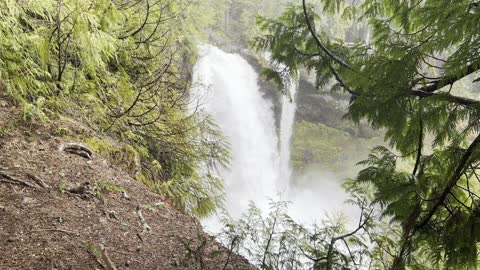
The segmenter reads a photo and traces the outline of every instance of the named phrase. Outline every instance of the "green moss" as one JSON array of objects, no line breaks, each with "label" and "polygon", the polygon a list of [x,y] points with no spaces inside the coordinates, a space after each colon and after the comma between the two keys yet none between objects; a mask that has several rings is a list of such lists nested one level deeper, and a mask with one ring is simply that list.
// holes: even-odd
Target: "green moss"
[{"label": "green moss", "polygon": [[348,133],[334,128],[328,127],[322,124],[317,124],[305,121],[301,121],[295,125],[292,152],[292,164],[295,170],[302,171],[312,168],[320,168],[329,170],[340,174],[343,176],[351,176],[355,171],[355,164],[366,157],[370,149],[375,146],[383,143],[383,139],[379,137],[368,139],[355,137]]},{"label": "green moss", "polygon": [[68,187],[67,183],[62,180],[59,185],[59,190],[61,193],[65,193],[65,191],[66,191]]},{"label": "green moss", "polygon": [[89,242],[89,243],[86,244],[86,250],[95,257],[96,257],[96,259],[100,261],[102,260],[102,256],[100,247],[97,245]]},{"label": "green moss", "polygon": [[140,165],[140,156],[133,146],[126,144],[114,144],[110,140],[91,137],[83,140],[86,145],[92,149],[95,153],[106,157],[110,159],[113,164],[118,165],[126,169],[134,175],[135,171],[139,169]]},{"label": "green moss", "polygon": [[125,189],[114,183],[109,181],[108,181],[101,180],[96,183],[96,189],[100,191],[107,192],[124,192],[125,190]]},{"label": "green moss", "polygon": [[143,208],[146,210],[153,212],[157,212],[157,209],[161,209],[165,207],[165,204],[163,202],[159,201],[160,202],[155,202],[157,203],[143,205]]},{"label": "green moss", "polygon": [[68,128],[64,127],[60,127],[56,128],[53,132],[53,135],[60,137],[68,137],[72,135],[72,133]]},{"label": "green moss", "polygon": [[0,137],[4,137],[9,136],[12,134],[12,124],[8,123],[3,125],[1,125],[0,128]]},{"label": "green moss", "polygon": [[111,192],[115,192],[120,193],[125,192],[124,188],[110,181],[102,180],[100,180],[96,182],[94,187],[93,190],[96,196],[102,200],[104,199],[104,195]]},{"label": "green moss", "polygon": [[113,152],[117,150],[108,140],[104,140],[97,138],[88,138],[84,140],[85,144],[92,149],[95,153],[103,155],[109,155],[113,153]]},{"label": "green moss", "polygon": [[135,175],[135,179],[140,182],[144,184],[152,190],[156,189],[155,188],[155,184],[151,181],[149,177],[145,176],[143,173],[139,172],[138,171]]}]

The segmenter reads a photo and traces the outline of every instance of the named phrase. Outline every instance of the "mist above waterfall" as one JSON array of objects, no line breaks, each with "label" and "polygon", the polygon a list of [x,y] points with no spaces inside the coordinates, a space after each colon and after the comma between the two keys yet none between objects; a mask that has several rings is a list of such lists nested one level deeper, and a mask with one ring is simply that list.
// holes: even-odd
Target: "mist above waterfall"
[{"label": "mist above waterfall", "polygon": [[[232,157],[230,167],[220,172],[220,176],[224,179],[226,200],[225,209],[232,218],[237,219],[248,210],[249,203],[253,202],[260,210],[267,212],[269,205],[269,199],[292,201],[290,214],[299,221],[305,223],[323,218],[326,210],[340,211],[346,196],[333,174],[314,172],[301,176],[305,183],[312,183],[307,187],[290,185],[291,178],[290,157],[290,142],[293,131],[295,104],[290,98],[295,99],[296,83],[288,83],[290,97],[282,96],[282,108],[279,132],[275,126],[275,119],[271,102],[264,99],[257,83],[259,74],[240,55],[226,53],[214,46],[205,45],[200,48],[200,57],[194,69],[194,88],[192,92],[195,99],[201,99],[201,110],[212,117],[230,143]],[[204,222],[207,229],[218,231],[220,223],[214,218]]]}]

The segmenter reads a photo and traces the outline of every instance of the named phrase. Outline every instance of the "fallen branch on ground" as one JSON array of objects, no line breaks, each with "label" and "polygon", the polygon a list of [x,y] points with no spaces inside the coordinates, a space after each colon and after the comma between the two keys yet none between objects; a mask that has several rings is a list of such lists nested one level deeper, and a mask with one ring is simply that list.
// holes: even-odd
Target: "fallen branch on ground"
[{"label": "fallen branch on ground", "polygon": [[106,269],[109,270],[114,270],[118,269],[116,267],[108,255],[104,246],[102,245],[100,245],[100,248],[102,259],[106,265]]},{"label": "fallen branch on ground", "polygon": [[93,151],[89,148],[81,144],[77,143],[65,143],[67,144],[63,144],[60,148],[60,151],[62,151],[80,156],[88,159],[91,160],[93,159]]},{"label": "fallen branch on ground", "polygon": [[138,218],[139,218],[140,222],[143,227],[143,230],[141,234],[146,233],[144,232],[148,232],[152,229],[151,228],[147,223],[143,215],[141,210],[141,206],[139,204],[136,209],[136,213]]},{"label": "fallen branch on ground", "polygon": [[117,270],[117,269],[113,262],[108,255],[104,246],[103,245],[87,244],[87,251],[92,255],[93,255],[97,262],[103,269],[110,270]]}]

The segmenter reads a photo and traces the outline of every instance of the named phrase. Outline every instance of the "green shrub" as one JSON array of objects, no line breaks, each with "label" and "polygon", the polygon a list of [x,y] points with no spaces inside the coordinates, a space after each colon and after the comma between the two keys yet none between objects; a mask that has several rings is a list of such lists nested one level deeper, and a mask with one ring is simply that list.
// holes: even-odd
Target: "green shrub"
[{"label": "green shrub", "polygon": [[[187,74],[195,54],[195,44],[203,27],[216,23],[215,19],[198,13],[198,3],[186,0],[172,1],[135,1],[128,5],[115,0],[100,0],[87,3],[82,0],[48,0],[28,1],[0,0],[0,78],[8,93],[23,110],[25,120],[38,119],[46,121],[55,117],[76,119],[97,133],[87,136],[85,141],[94,151],[122,164],[133,176],[139,172],[148,180],[142,181],[160,187],[165,182],[176,182],[166,189],[155,189],[159,192],[171,192],[180,206],[206,208],[193,197],[183,194],[202,194],[201,202],[207,195],[215,205],[219,205],[221,190],[209,188],[218,185],[220,180],[196,175],[204,163],[226,161],[227,150],[211,143],[222,139],[215,129],[214,125],[200,117],[190,115],[188,106],[190,83]],[[110,137],[119,144],[92,137]],[[193,209],[194,213],[207,213]],[[194,13],[201,16],[186,16]],[[216,5],[208,5],[213,10]],[[61,137],[63,132],[58,130]]]}]

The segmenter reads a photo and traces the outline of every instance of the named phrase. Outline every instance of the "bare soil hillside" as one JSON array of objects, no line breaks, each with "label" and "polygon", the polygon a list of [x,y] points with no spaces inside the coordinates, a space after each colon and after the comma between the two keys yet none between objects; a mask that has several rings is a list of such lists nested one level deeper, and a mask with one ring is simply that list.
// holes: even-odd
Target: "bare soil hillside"
[{"label": "bare soil hillside", "polygon": [[5,100],[0,101],[0,269],[225,269],[254,269],[244,258],[231,253],[202,231],[198,221],[164,203],[161,198],[106,158],[94,153],[91,160],[84,156],[61,150],[62,145],[73,142],[54,134],[52,125],[23,123],[21,113]]}]

